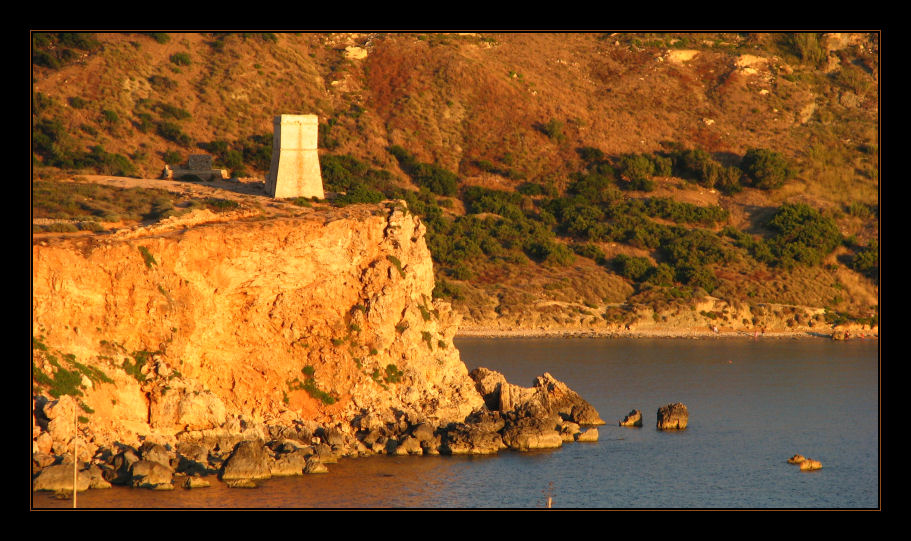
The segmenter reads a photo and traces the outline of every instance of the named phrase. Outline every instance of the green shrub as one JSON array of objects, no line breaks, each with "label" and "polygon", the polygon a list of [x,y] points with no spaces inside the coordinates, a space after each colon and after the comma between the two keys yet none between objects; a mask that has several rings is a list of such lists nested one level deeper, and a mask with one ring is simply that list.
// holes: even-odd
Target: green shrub
[{"label": "green shrub", "polygon": [[102,114],[105,122],[109,124],[118,124],[120,119],[119,114],[115,111],[106,109],[102,111]]},{"label": "green shrub", "polygon": [[638,282],[644,280],[647,274],[652,267],[651,263],[647,258],[630,256],[623,254],[619,254],[611,260],[612,267],[622,276],[631,280]]},{"label": "green shrub", "polygon": [[571,247],[576,254],[593,260],[599,264],[604,264],[606,260],[606,257],[603,251],[598,247],[589,243],[584,244],[573,244]]},{"label": "green shrub", "polygon": [[655,168],[654,164],[647,155],[641,154],[628,154],[621,157],[618,165],[622,173],[631,181],[646,180],[652,177],[655,173]]},{"label": "green shrub", "polygon": [[142,255],[145,264],[147,268],[151,269],[154,266],[158,264],[154,257],[150,252],[147,247],[143,246],[139,246],[138,248]]},{"label": "green shrub", "polygon": [[426,188],[433,193],[449,197],[456,195],[460,179],[453,173],[438,165],[418,162],[414,156],[399,145],[390,146],[388,151],[396,158],[404,172],[410,176],[412,180],[417,186]]},{"label": "green shrub", "polygon": [[605,160],[604,152],[597,148],[593,147],[581,147],[576,149],[576,151],[580,157],[585,163],[589,164]]},{"label": "green shrub", "polygon": [[163,92],[172,91],[176,89],[178,85],[177,82],[165,76],[153,75],[148,78],[150,84],[153,89]]},{"label": "green shrub", "polygon": [[767,225],[775,232],[775,236],[768,241],[772,253],[780,264],[788,266],[798,263],[812,266],[818,264],[842,242],[842,235],[833,220],[804,203],[782,205],[770,219]]},{"label": "green shrub", "polygon": [[674,283],[675,275],[673,268],[665,263],[659,263],[658,265],[650,267],[643,277],[643,281],[660,286],[670,286]]},{"label": "green shrub", "polygon": [[385,368],[385,375],[384,380],[388,383],[400,383],[404,374],[404,373],[399,370],[396,365],[389,363]]},{"label": "green shrub", "polygon": [[490,189],[477,186],[469,186],[462,190],[462,198],[467,213],[474,214],[488,212],[511,218],[521,217],[523,213],[520,207],[522,203],[522,196],[517,193]]},{"label": "green shrub", "polygon": [[820,65],[826,57],[826,51],[819,42],[819,35],[815,33],[789,33],[784,36],[782,41],[785,48],[804,63],[815,67]]},{"label": "green shrub", "polygon": [[191,143],[191,140],[189,136],[185,134],[179,126],[171,122],[163,121],[159,121],[156,126],[156,131],[158,135],[167,140],[178,144],[185,147],[189,147]]},{"label": "green shrub", "polygon": [[405,272],[402,265],[401,261],[396,257],[392,255],[387,255],[387,259],[398,271],[401,277],[405,278]]},{"label": "green shrub", "polygon": [[795,172],[786,159],[779,153],[765,149],[753,148],[747,151],[741,163],[741,167],[749,179],[752,186],[760,189],[769,190],[779,188],[794,176]]},{"label": "green shrub", "polygon": [[142,34],[151,38],[157,42],[161,44],[167,43],[170,39],[170,37],[167,33],[161,32],[147,32]]},{"label": "green shrub", "polygon": [[679,270],[680,266],[699,267],[707,264],[729,262],[734,256],[717,235],[701,229],[684,230],[680,229],[672,229],[673,234],[661,243],[659,250],[666,260],[672,263]]},{"label": "green shrub", "polygon": [[698,265],[685,265],[677,267],[676,276],[677,281],[693,287],[698,287],[710,293],[719,286],[719,281],[711,270],[704,266]]},{"label": "green shrub", "polygon": [[75,96],[68,99],[68,102],[70,106],[76,109],[81,109],[85,108],[88,104],[88,100],[85,99],[78,96]]},{"label": "green shrub", "polygon": [[212,197],[207,197],[203,202],[205,206],[211,210],[218,212],[223,212],[236,209],[241,205],[237,201]]},{"label": "green shrub", "polygon": [[185,120],[191,118],[191,113],[179,107],[162,102],[158,102],[154,108],[159,112],[160,117],[164,119],[181,120]]},{"label": "green shrub", "polygon": [[877,240],[872,240],[866,247],[855,255],[851,261],[850,266],[854,270],[867,276],[878,280],[879,270],[879,246]]},{"label": "green shrub", "polygon": [[191,60],[189,54],[185,52],[179,52],[171,55],[169,59],[173,63],[178,66],[187,66],[191,64]]},{"label": "green shrub", "polygon": [[381,192],[372,189],[362,184],[358,184],[352,188],[346,193],[333,200],[333,204],[337,206],[342,206],[350,204],[363,203],[378,203],[386,199],[385,195]]},{"label": "green shrub", "polygon": [[435,283],[435,285],[432,293],[432,297],[435,298],[459,300],[463,298],[463,293],[460,287],[445,280],[438,278]]},{"label": "green shrub", "polygon": [[562,266],[569,265],[574,261],[575,257],[573,253],[566,245],[548,240],[535,240],[526,245],[525,252],[533,261],[553,263]]},{"label": "green shrub", "polygon": [[549,138],[554,141],[560,143],[564,142],[566,138],[565,134],[563,133],[564,125],[563,123],[555,119],[551,119],[546,123],[540,124],[536,127]]},{"label": "green shrub", "polygon": [[591,204],[597,204],[606,203],[617,199],[621,197],[620,192],[615,183],[615,175],[613,171],[609,166],[599,168],[596,172],[582,173],[574,173],[570,175],[572,181],[567,188],[567,193],[581,199],[586,203]]},{"label": "green shrub", "polygon": [[630,214],[640,211],[649,216],[671,220],[677,223],[685,223],[711,225],[727,220],[730,212],[716,205],[702,206],[676,201],[668,197],[642,199],[626,201],[626,207],[623,211]]},{"label": "green shrub", "polygon": [[545,184],[532,182],[524,182],[515,189],[520,193],[527,196],[538,196],[538,195],[551,197],[555,197],[559,194],[552,183]]}]

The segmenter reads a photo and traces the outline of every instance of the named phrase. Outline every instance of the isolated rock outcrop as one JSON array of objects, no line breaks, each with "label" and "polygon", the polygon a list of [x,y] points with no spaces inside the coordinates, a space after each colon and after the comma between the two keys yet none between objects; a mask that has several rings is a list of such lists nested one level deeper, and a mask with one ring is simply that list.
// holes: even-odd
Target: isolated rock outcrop
[{"label": "isolated rock outcrop", "polygon": [[657,428],[660,430],[682,430],[686,428],[688,423],[688,412],[687,407],[683,404],[679,402],[662,406],[657,413]]},{"label": "isolated rock outcrop", "polygon": [[801,471],[814,471],[822,468],[821,461],[810,459],[799,454],[796,454],[787,460],[788,463],[798,465]]},{"label": "isolated rock outcrop", "polygon": [[473,369],[470,374],[488,409],[502,412],[529,411],[536,412],[536,416],[548,415],[572,421],[580,425],[598,425],[605,424],[594,407],[564,383],[557,380],[551,374],[546,373],[536,378],[532,387],[526,388],[508,383],[503,375],[497,372],[483,367]]},{"label": "isolated rock outcrop", "polygon": [[619,422],[619,426],[630,427],[641,427],[643,423],[642,422],[642,413],[638,409],[634,409]]},{"label": "isolated rock outcrop", "polygon": [[817,470],[822,468],[822,465],[820,461],[811,459],[808,458],[799,464],[800,470],[803,471],[812,471]]}]

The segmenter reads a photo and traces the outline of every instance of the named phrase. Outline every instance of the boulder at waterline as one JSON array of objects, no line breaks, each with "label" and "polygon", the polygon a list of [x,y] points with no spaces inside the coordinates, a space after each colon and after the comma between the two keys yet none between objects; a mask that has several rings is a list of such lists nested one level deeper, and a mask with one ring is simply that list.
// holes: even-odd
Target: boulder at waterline
[{"label": "boulder at waterline", "polygon": [[508,425],[502,431],[503,442],[511,449],[521,451],[536,449],[556,448],[562,446],[564,440],[557,428],[557,424],[552,419],[546,418],[532,418],[526,417]]},{"label": "boulder at waterline", "polygon": [[236,445],[230,457],[225,461],[221,477],[225,481],[245,479],[251,480],[260,479],[267,479],[271,477],[271,471],[264,445],[261,441],[242,441]]},{"label": "boulder at waterline", "polygon": [[131,485],[135,488],[149,488],[153,489],[164,490],[174,488],[171,485],[173,475],[173,471],[167,466],[157,462],[145,460],[140,460],[132,465],[130,469],[131,479]]},{"label": "boulder at waterline", "polygon": [[[74,473],[72,464],[59,464],[44,469],[35,479],[33,483],[34,490],[38,491],[73,492]],[[76,482],[77,491],[81,492],[89,489],[92,481],[91,476],[88,472],[78,471]]]}]

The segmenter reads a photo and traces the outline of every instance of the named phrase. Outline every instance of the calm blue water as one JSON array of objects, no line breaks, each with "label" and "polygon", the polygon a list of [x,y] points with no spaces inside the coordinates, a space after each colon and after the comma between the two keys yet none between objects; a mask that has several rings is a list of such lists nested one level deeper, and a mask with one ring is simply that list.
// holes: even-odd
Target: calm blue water
[{"label": "calm blue water", "polygon": [[[871,508],[879,507],[879,405],[878,342],[868,341],[840,342],[814,340],[473,339],[461,338],[455,341],[469,369],[481,365],[502,372],[510,382],[529,387],[536,376],[548,371],[590,401],[609,424],[599,427],[600,439],[597,443],[573,443],[556,450],[527,453],[502,452],[494,457],[380,457],[345,459],[331,466],[328,474],[265,481],[256,489],[229,489],[214,479],[211,488],[157,492],[116,487],[79,494],[79,507],[430,508],[540,508],[549,494],[555,508]],[[676,400],[688,405],[690,426],[683,432],[668,433],[655,430],[656,409]],[[824,469],[805,473],[785,461],[796,452],[821,461]],[[644,428],[620,428],[616,422],[635,407],[643,412]],[[33,505],[69,507],[73,504],[38,493]]]}]

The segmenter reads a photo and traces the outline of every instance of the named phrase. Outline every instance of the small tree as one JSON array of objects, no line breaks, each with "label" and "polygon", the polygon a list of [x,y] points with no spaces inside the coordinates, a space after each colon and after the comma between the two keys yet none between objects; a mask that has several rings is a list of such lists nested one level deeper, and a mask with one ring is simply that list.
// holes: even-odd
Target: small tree
[{"label": "small tree", "polygon": [[741,163],[741,168],[750,180],[753,187],[766,190],[779,188],[794,176],[795,172],[785,157],[779,153],[765,149],[755,148],[748,150]]}]

